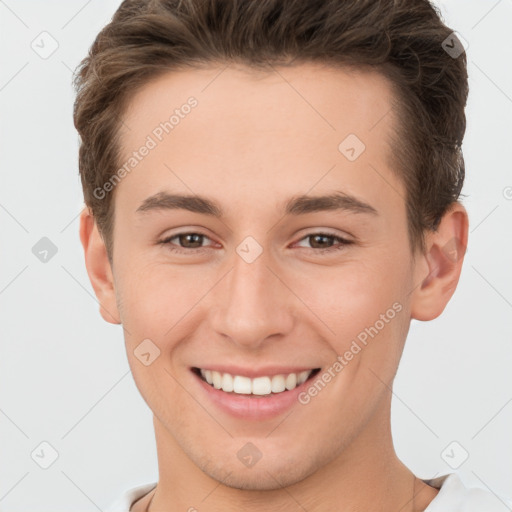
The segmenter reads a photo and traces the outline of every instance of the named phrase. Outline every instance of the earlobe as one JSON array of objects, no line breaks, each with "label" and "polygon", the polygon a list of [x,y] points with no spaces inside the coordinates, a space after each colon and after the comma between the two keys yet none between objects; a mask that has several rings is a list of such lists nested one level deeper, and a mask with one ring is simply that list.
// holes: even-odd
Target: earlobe
[{"label": "earlobe", "polygon": [[85,207],[80,216],[80,237],[84,252],[86,267],[92,287],[100,305],[100,313],[104,320],[113,324],[121,324],[120,317],[116,301],[113,276],[104,241],[101,236],[94,218],[89,208]]},{"label": "earlobe", "polygon": [[461,273],[463,261],[467,245],[468,231],[468,219],[466,209],[458,202],[453,204],[450,210],[443,216],[437,230],[429,233],[425,254],[419,257],[416,267],[417,284],[412,294],[411,309],[411,318],[425,321],[435,319],[442,313],[455,290]]}]

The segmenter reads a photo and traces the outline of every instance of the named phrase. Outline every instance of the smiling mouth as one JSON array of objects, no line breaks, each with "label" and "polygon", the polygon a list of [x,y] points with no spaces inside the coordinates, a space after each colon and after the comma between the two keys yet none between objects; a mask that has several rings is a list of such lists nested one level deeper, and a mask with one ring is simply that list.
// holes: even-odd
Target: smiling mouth
[{"label": "smiling mouth", "polygon": [[235,395],[264,396],[273,396],[291,391],[305,382],[313,378],[320,372],[320,368],[303,371],[299,373],[282,374],[271,376],[263,376],[254,378],[215,371],[202,369],[193,367],[192,370],[199,378],[214,388]]}]

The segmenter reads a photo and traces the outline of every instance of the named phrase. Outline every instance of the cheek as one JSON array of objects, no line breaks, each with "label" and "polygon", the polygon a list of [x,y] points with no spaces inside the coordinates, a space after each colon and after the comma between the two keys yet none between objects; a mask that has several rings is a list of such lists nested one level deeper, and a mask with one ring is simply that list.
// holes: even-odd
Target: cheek
[{"label": "cheek", "polygon": [[[307,298],[306,303],[321,321],[328,326],[330,333],[327,338],[337,355],[342,355],[349,351],[346,357],[355,359],[354,354],[370,353],[381,360],[389,358],[395,359],[404,339],[407,329],[403,326],[408,325],[407,312],[411,278],[407,265],[396,254],[396,258],[382,256],[367,264],[361,261],[355,261],[336,270],[330,269],[322,274],[317,272],[314,277],[303,283],[303,287],[299,293]],[[370,345],[374,346],[371,351],[366,350]]]},{"label": "cheek", "polygon": [[120,264],[119,275],[123,277],[116,283],[116,294],[127,341],[134,343],[146,338],[153,340],[161,346],[162,350],[171,349],[172,340],[176,338],[175,333],[181,330],[201,307],[202,299],[215,284],[215,276],[205,270],[200,275],[197,269],[192,266],[174,266],[160,263],[144,264],[138,267],[131,261],[129,266],[123,268]]},{"label": "cheek", "polygon": [[[190,269],[172,268],[168,265],[147,264],[136,267],[132,259],[129,267],[118,266],[120,279],[116,283],[116,290],[124,332],[126,352],[134,380],[142,396],[153,411],[164,411],[169,405],[167,401],[169,396],[181,397],[179,384],[174,380],[175,368],[181,365],[180,342],[194,330],[192,324],[194,307],[205,293],[202,289],[205,283],[193,275]],[[179,400],[173,407],[180,410]],[[190,283],[204,283],[195,287]]]}]

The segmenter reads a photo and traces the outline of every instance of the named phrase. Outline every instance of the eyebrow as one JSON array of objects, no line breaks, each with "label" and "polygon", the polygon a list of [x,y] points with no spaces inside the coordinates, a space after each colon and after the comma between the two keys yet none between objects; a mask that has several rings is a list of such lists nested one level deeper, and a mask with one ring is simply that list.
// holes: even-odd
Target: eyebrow
[{"label": "eyebrow", "polygon": [[[288,200],[285,205],[285,215],[301,215],[318,212],[340,210],[352,213],[379,215],[374,207],[351,195],[340,191],[336,191],[328,195],[316,196],[303,195],[295,196]],[[181,209],[222,219],[224,213],[223,209],[214,201],[208,198],[196,195],[189,195],[173,194],[165,192],[160,192],[145,199],[136,211],[142,213],[151,211]]]}]

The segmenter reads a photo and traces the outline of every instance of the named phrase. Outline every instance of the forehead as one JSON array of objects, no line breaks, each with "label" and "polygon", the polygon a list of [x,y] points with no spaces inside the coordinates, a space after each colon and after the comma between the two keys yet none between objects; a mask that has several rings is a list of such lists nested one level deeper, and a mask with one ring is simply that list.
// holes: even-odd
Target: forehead
[{"label": "forehead", "polygon": [[[227,64],[200,69],[187,69],[169,72],[145,84],[131,99],[123,117],[124,124],[121,133],[123,163],[127,162],[133,152],[151,140],[152,149],[137,164],[137,169],[120,185],[136,187],[141,197],[157,192],[167,183],[171,187],[194,193],[202,193],[221,188],[227,192],[235,185],[242,197],[245,189],[265,196],[271,191],[288,197],[290,191],[305,193],[313,188],[320,192],[337,187],[357,195],[366,188],[366,197],[383,200],[382,185],[393,178],[389,165],[391,153],[389,138],[395,122],[391,107],[392,91],[387,79],[376,72],[332,67],[311,63],[262,71]],[[398,183],[393,183],[395,190],[402,186]]]},{"label": "forehead", "polygon": [[[125,141],[129,147],[131,140],[131,126],[135,123],[137,129],[146,132],[151,132],[155,119],[166,120],[192,96],[196,98],[200,107],[194,111],[194,116],[204,121],[214,121],[215,130],[235,130],[244,129],[242,135],[263,127],[267,131],[284,126],[290,130],[289,119],[301,117],[307,123],[293,129],[302,133],[338,131],[338,136],[349,130],[362,135],[380,125],[379,133],[384,131],[393,118],[390,114],[392,95],[391,86],[388,80],[378,72],[316,63],[304,63],[288,67],[274,67],[262,70],[231,64],[176,70],[161,75],[139,88],[131,98],[123,117],[129,128],[125,133]],[[384,124],[380,123],[382,116],[386,117]],[[187,129],[181,125],[180,131]]]}]

